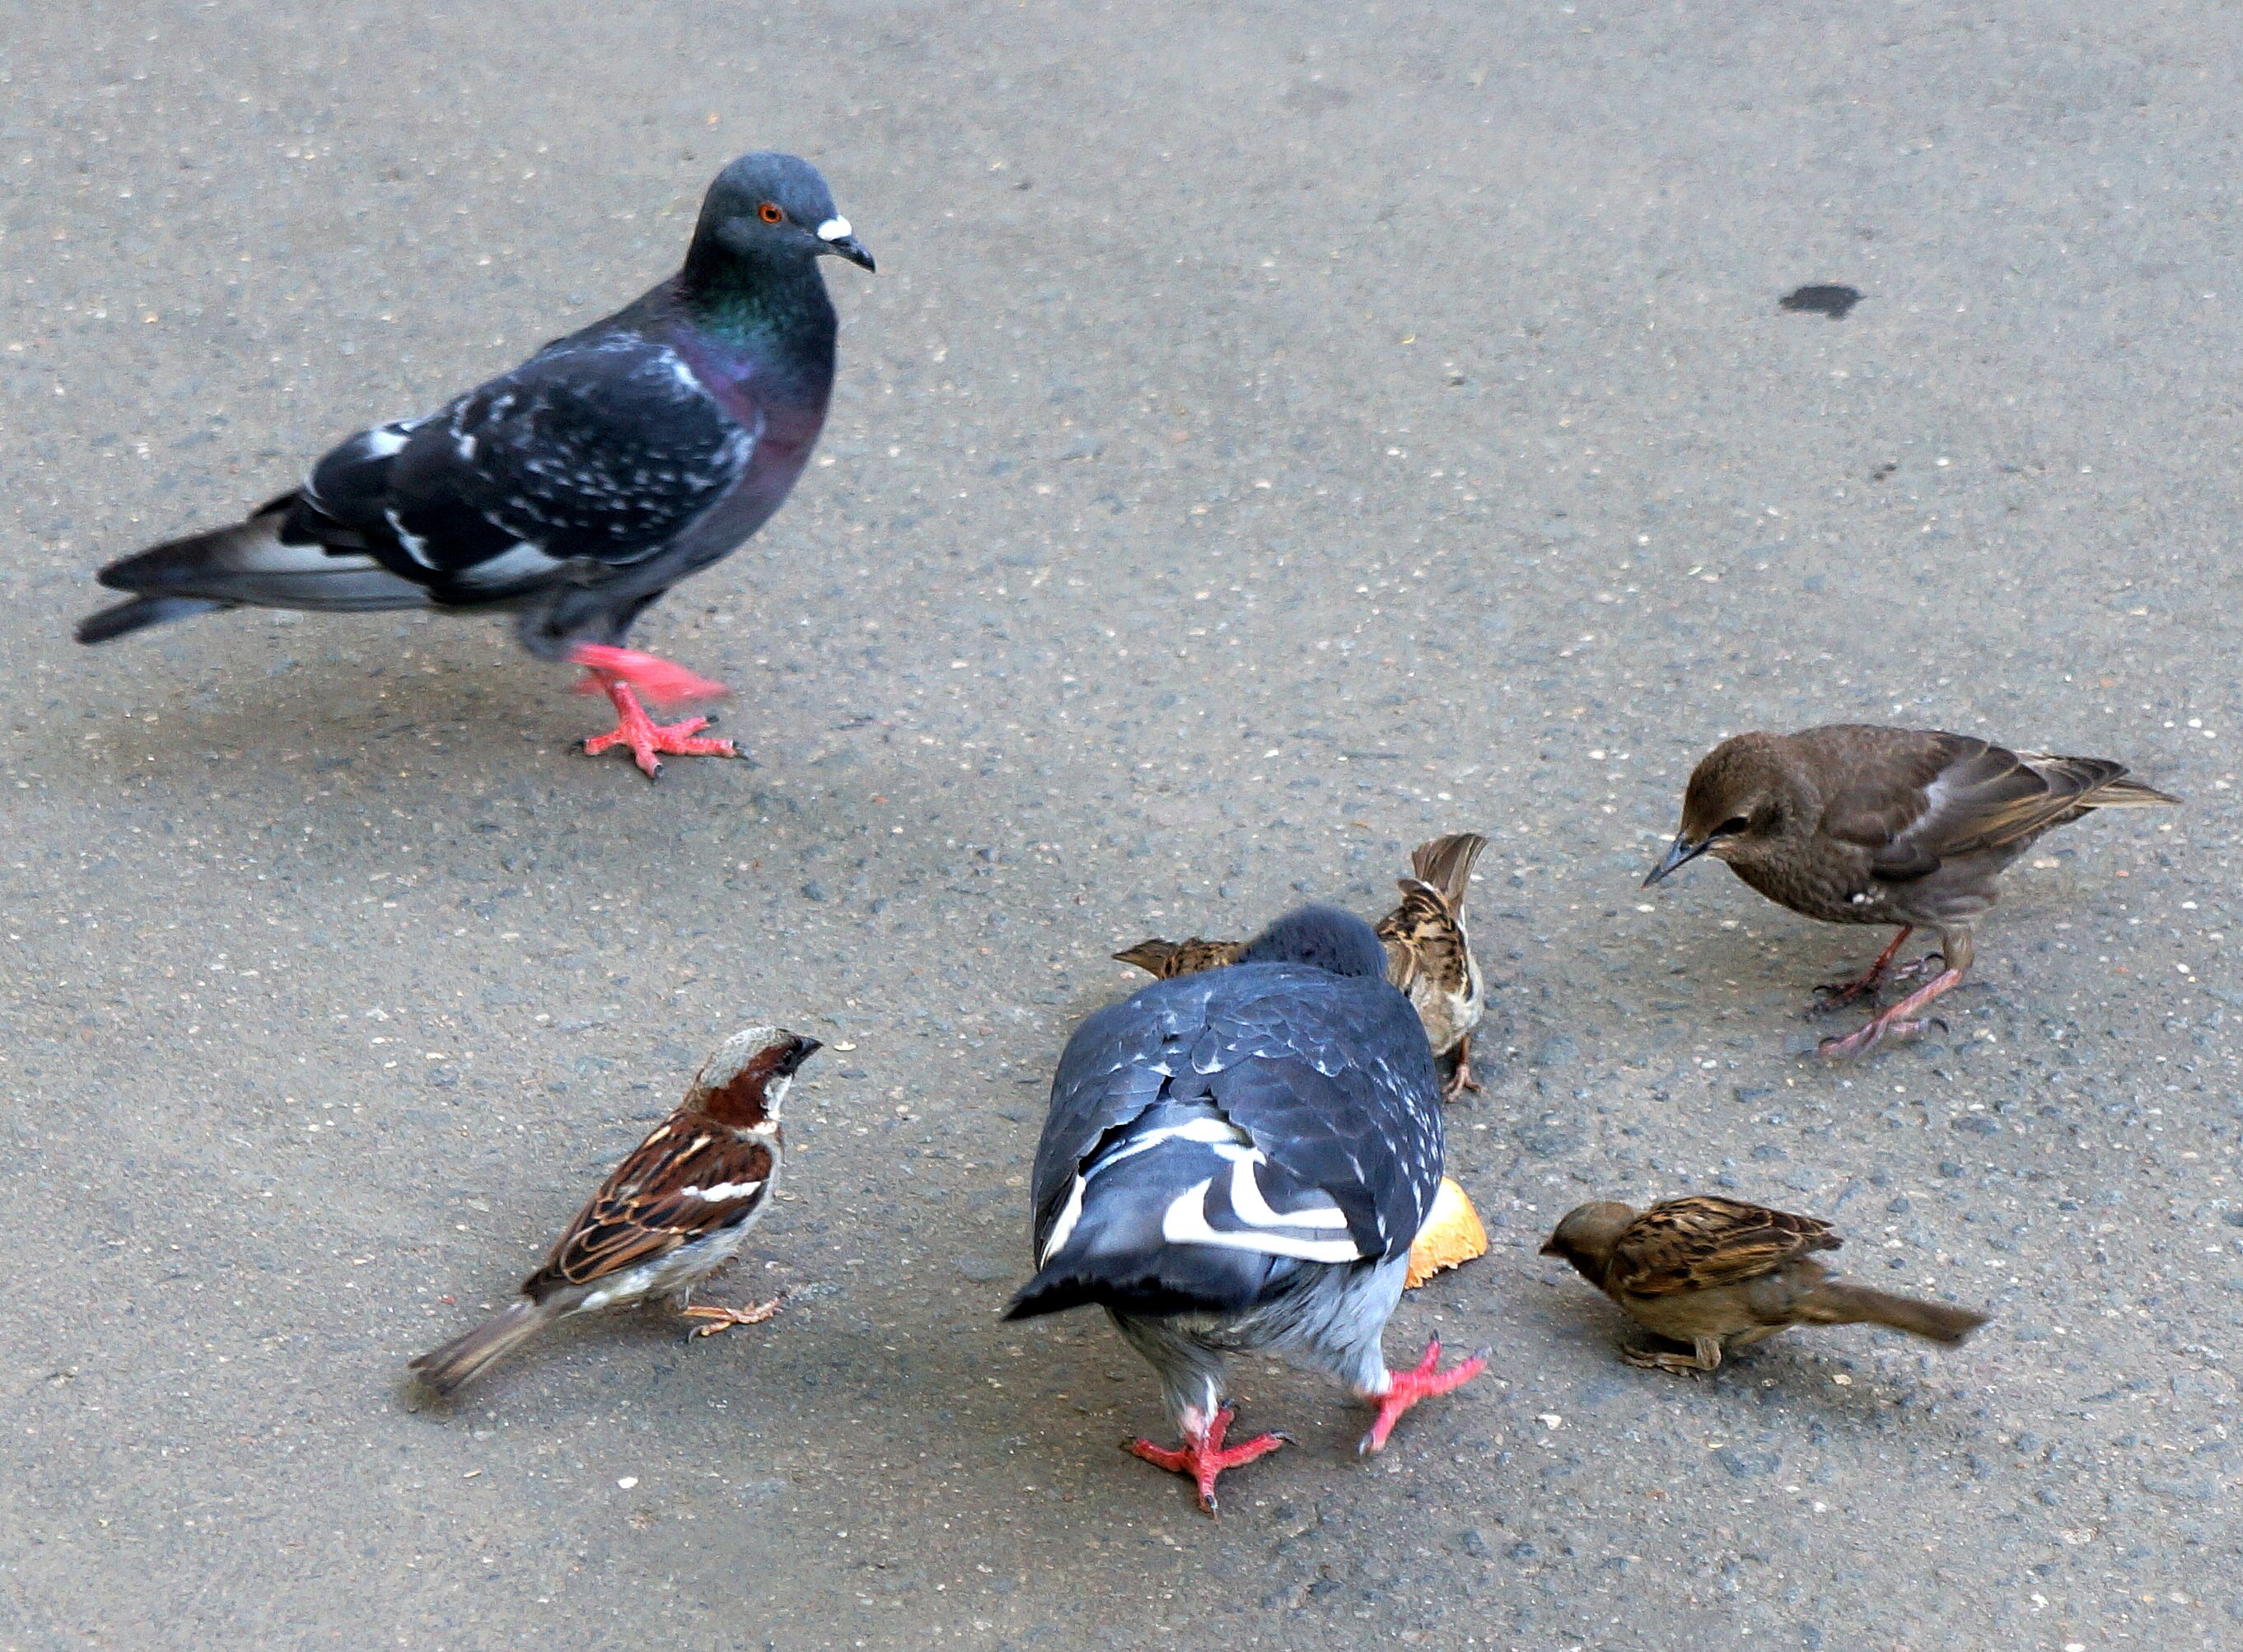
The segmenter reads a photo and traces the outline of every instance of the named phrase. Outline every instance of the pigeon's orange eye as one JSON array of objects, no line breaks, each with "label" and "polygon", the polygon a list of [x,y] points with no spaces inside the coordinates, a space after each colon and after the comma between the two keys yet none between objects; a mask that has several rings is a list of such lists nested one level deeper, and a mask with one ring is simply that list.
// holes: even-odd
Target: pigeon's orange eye
[{"label": "pigeon's orange eye", "polygon": [[767,201],[761,204],[758,209],[758,215],[764,223],[775,225],[782,221],[784,215],[782,209],[775,203]]}]

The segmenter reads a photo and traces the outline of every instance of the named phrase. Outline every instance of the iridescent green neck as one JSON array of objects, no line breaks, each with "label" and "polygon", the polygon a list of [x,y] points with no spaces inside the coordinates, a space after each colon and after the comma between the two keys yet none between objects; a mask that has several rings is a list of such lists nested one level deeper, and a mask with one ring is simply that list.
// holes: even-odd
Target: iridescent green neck
[{"label": "iridescent green neck", "polygon": [[695,322],[711,334],[736,347],[777,344],[814,346],[821,338],[830,339],[835,328],[835,313],[813,259],[787,259],[782,262],[752,259],[697,245],[689,255],[679,285],[680,296]]}]

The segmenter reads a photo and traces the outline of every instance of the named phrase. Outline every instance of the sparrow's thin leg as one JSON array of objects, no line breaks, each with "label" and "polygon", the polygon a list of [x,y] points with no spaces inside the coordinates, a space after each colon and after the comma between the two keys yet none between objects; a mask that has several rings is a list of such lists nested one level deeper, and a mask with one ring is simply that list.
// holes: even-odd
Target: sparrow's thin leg
[{"label": "sparrow's thin leg", "polygon": [[1629,1364],[1646,1368],[1654,1368],[1674,1374],[1695,1376],[1708,1373],[1720,1367],[1723,1353],[1721,1339],[1713,1336],[1700,1336],[1693,1339],[1694,1351],[1690,1355],[1657,1350],[1622,1349],[1622,1358]]},{"label": "sparrow's thin leg", "polygon": [[1892,960],[1912,931],[1913,926],[1904,924],[1864,973],[1849,981],[1822,984],[1815,989],[1815,1001],[1809,1013],[1825,1013],[1867,997],[1874,997],[1883,980]]},{"label": "sparrow's thin leg", "polygon": [[1472,1034],[1466,1033],[1458,1041],[1454,1050],[1452,1069],[1444,1091],[1444,1101],[1452,1101],[1465,1091],[1480,1092],[1483,1088],[1472,1073],[1469,1059]]},{"label": "sparrow's thin leg", "polygon": [[1849,1057],[1866,1050],[1887,1037],[1903,1038],[1921,1034],[1929,1022],[1916,1017],[1916,1012],[1963,980],[1963,970],[1949,967],[1924,986],[1903,998],[1847,1037],[1824,1038],[1817,1048],[1820,1054],[1831,1058]]},{"label": "sparrow's thin leg", "polygon": [[1448,1393],[1470,1380],[1485,1368],[1491,1351],[1484,1348],[1445,1371],[1437,1370],[1442,1346],[1438,1335],[1430,1340],[1421,1363],[1411,1371],[1391,1373],[1389,1388],[1382,1394],[1364,1396],[1379,1407],[1374,1424],[1357,1444],[1359,1452],[1367,1454],[1383,1450],[1395,1425],[1403,1414],[1420,1400]]},{"label": "sparrow's thin leg", "polygon": [[780,1310],[785,1298],[783,1293],[769,1299],[741,1309],[717,1306],[682,1306],[680,1312],[684,1318],[702,1322],[694,1326],[693,1333],[696,1337],[713,1336],[737,1326],[751,1326],[769,1320]]},{"label": "sparrow's thin leg", "polygon": [[700,715],[668,724],[656,725],[645,713],[630,683],[596,668],[589,672],[587,682],[609,696],[619,719],[616,729],[583,740],[582,748],[587,755],[596,755],[618,743],[628,746],[638,767],[651,779],[657,777],[663,766],[656,754],[731,756],[739,755],[733,742],[725,739],[693,737],[711,721]]},{"label": "sparrow's thin leg", "polygon": [[1263,1433],[1237,1445],[1225,1447],[1223,1441],[1236,1409],[1226,1406],[1209,1417],[1195,1407],[1186,1407],[1178,1420],[1183,1442],[1177,1447],[1163,1447],[1140,1437],[1122,1441],[1124,1449],[1159,1467],[1194,1480],[1200,1508],[1211,1516],[1218,1512],[1215,1486],[1220,1473],[1253,1461],[1290,1442],[1290,1436],[1276,1431]]}]

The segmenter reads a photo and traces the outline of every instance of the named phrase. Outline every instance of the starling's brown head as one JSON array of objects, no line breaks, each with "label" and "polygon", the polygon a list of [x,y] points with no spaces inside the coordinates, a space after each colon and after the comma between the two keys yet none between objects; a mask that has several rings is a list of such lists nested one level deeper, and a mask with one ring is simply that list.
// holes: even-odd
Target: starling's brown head
[{"label": "starling's brown head", "polygon": [[1747,858],[1793,829],[1813,826],[1809,806],[1814,796],[1813,784],[1783,735],[1750,733],[1727,739],[1698,763],[1687,787],[1681,825],[1673,844],[1643,882],[1647,888],[1702,854],[1727,860]]},{"label": "starling's brown head", "polygon": [[1620,1237],[1635,1219],[1639,1212],[1628,1205],[1616,1201],[1597,1201],[1577,1206],[1562,1219],[1539,1251],[1540,1254],[1564,1258],[1591,1283],[1600,1286]]},{"label": "starling's brown head", "polygon": [[774,1027],[758,1026],[735,1034],[710,1056],[696,1076],[682,1105],[731,1128],[744,1129],[778,1118],[795,1072],[821,1045],[819,1040]]}]

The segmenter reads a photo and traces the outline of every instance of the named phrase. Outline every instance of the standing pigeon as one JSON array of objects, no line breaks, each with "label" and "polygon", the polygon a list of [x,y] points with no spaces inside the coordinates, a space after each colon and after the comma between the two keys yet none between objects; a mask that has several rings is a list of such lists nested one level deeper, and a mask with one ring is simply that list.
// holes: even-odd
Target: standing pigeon
[{"label": "standing pigeon", "polygon": [[1801,914],[1829,923],[1897,926],[1893,940],[1859,978],[1821,989],[1824,1009],[1876,996],[1898,950],[1916,926],[1937,930],[1940,950],[1894,974],[1904,980],[1938,964],[1930,981],[1846,1036],[1823,1039],[1820,1053],[1842,1058],[1924,1030],[1921,1011],[1960,982],[1974,960],[1976,923],[1997,902],[1998,876],[2044,833],[2101,809],[2172,806],[2181,800],[2130,778],[2125,765],[2111,760],[2013,751],[1973,735],[1868,725],[1830,725],[1786,735],[1755,732],[1728,738],[1699,762],[1687,782],[1681,826],[1671,847],[1643,881],[1647,888],[1701,856],[1716,857],[1763,896]]},{"label": "standing pigeon", "polygon": [[1216,1476],[1276,1448],[1284,1437],[1272,1433],[1226,1447],[1225,1359],[1230,1353],[1268,1352],[1335,1379],[1378,1411],[1360,1449],[1376,1453],[1411,1405],[1461,1385],[1485,1367],[1485,1352],[1441,1372],[1438,1338],[1412,1371],[1388,1371],[1380,1337],[1402,1293],[1411,1245],[1432,1206],[1442,1176],[1444,1142],[1439,1090],[1424,1029],[1406,998],[1385,981],[1386,956],[1370,924],[1337,909],[1309,905],[1271,924],[1230,966],[1157,982],[1083,1021],[1061,1057],[1032,1179],[1037,1271],[1006,1309],[1014,1320],[1097,1303],[1157,1373],[1182,1443],[1124,1442],[1137,1456],[1194,1480],[1202,1508],[1215,1513]]},{"label": "standing pigeon", "polygon": [[613,315],[547,346],[522,365],[427,414],[363,430],[322,457],[302,486],[232,527],[159,545],[104,567],[99,582],[135,595],[80,622],[78,641],[97,644],[156,623],[242,605],[339,612],[424,608],[513,610],[520,641],[535,656],[583,665],[586,691],[604,691],[619,717],[616,730],[583,742],[589,754],[622,743],[651,778],[661,768],[657,754],[737,755],[730,741],[693,737],[707,719],[653,724],[637,695],[664,702],[713,697],[728,690],[677,665],[623,647],[631,622],[674,583],[728,555],[767,521],[785,498],[820,435],[834,375],[837,318],[816,262],[828,253],[874,268],[815,168],[793,156],[758,151],[733,161],[710,186],[682,270]]}]

